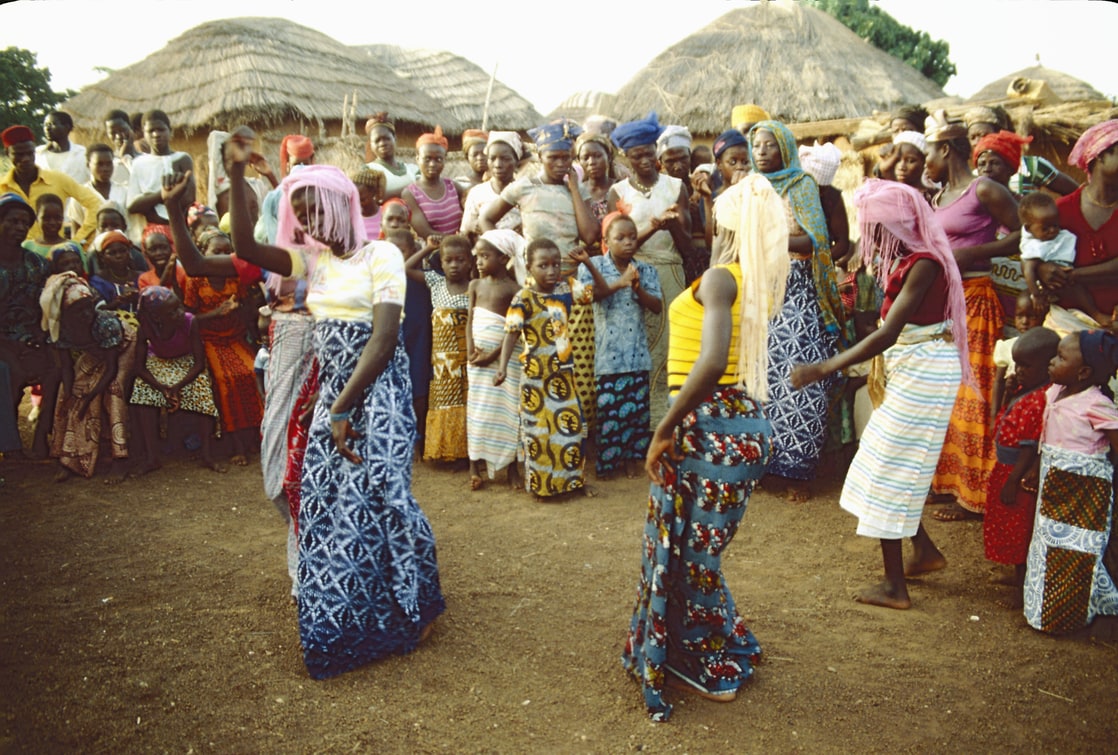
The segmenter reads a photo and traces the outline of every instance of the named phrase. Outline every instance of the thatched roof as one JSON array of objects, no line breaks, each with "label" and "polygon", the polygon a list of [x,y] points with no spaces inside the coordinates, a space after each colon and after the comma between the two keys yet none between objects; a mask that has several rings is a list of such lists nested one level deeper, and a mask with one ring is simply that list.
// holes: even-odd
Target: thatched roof
[{"label": "thatched roof", "polygon": [[549,122],[558,118],[564,117],[576,122],[581,123],[589,116],[597,114],[612,116],[614,95],[597,91],[584,91],[574,93],[568,97],[548,114],[544,120]]},{"label": "thatched roof", "polygon": [[[485,103],[491,74],[470,61],[447,51],[424,49],[406,49],[393,45],[377,44],[352,47],[359,58],[382,63],[439,102],[439,124],[447,134],[455,134],[469,128],[481,128]],[[494,80],[488,112],[487,129],[524,130],[540,124],[543,118],[528,101],[498,80]]]},{"label": "thatched roof", "polygon": [[441,107],[433,98],[377,60],[359,60],[348,47],[321,33],[280,18],[236,18],[208,22],[188,30],[145,59],[85,88],[63,105],[80,128],[101,130],[105,112],[117,108],[131,113],[157,108],[167,112],[175,128],[188,132],[244,122],[257,123],[277,122],[293,117],[319,123],[342,119],[343,99],[356,91],[361,115],[374,110],[389,110],[398,121],[433,126]]},{"label": "thatched roof", "polygon": [[1035,65],[1010,74],[990,83],[972,96],[968,101],[973,103],[1003,100],[1007,98],[1010,86],[1014,81],[1022,78],[1034,81],[1044,81],[1055,95],[1065,102],[1096,101],[1105,100],[1103,95],[1085,82],[1062,72],[1039,65]]},{"label": "thatched roof", "polygon": [[654,109],[663,123],[685,124],[695,133],[715,134],[730,127],[730,112],[735,105],[752,102],[768,110],[776,118],[791,122],[857,117],[909,103],[918,103],[945,96],[941,88],[908,65],[869,44],[826,13],[806,5],[766,2],[733,10],[667,49],[618,91],[614,107],[617,116],[627,119],[641,117]]}]

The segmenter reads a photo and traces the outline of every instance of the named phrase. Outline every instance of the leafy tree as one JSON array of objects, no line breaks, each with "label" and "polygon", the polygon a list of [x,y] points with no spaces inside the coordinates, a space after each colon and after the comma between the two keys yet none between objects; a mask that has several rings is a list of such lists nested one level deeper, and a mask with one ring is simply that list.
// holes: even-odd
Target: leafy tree
[{"label": "leafy tree", "polygon": [[37,54],[21,48],[10,47],[0,52],[0,130],[16,124],[26,125],[34,131],[37,139],[42,139],[42,126],[45,116],[71,95],[72,91],[56,92],[50,86],[51,71],[45,67],[37,67]]},{"label": "leafy tree", "polygon": [[942,87],[956,72],[956,68],[949,58],[949,44],[942,40],[932,40],[927,32],[917,31],[900,23],[876,6],[870,5],[869,0],[805,0],[811,5],[830,14],[870,44],[902,60]]}]

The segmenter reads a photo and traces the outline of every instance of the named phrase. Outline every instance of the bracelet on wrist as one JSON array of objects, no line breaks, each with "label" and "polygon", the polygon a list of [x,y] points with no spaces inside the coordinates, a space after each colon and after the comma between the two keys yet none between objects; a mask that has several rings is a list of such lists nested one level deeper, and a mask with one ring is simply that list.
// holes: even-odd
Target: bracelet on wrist
[{"label": "bracelet on wrist", "polygon": [[339,413],[330,412],[329,416],[331,423],[346,421],[350,419],[353,413],[353,408]]}]

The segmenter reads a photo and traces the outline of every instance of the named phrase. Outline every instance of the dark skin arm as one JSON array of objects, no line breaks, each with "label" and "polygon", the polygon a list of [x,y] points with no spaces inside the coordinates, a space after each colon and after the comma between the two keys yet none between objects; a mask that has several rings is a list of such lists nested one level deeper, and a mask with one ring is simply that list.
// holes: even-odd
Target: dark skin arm
[{"label": "dark skin arm", "polygon": [[790,377],[791,384],[798,389],[816,382],[831,374],[867,360],[882,353],[895,343],[903,328],[923,302],[928,290],[940,272],[940,267],[930,260],[922,259],[914,264],[905,279],[900,292],[884,321],[878,329],[848,349],[822,362],[798,365],[792,369]]},{"label": "dark skin arm", "polygon": [[506,333],[501,346],[499,366],[496,374],[494,378],[494,385],[498,386],[503,383],[507,375],[507,367],[518,342],[520,338],[520,332]]},{"label": "dark skin arm", "polygon": [[429,257],[432,253],[437,253],[441,244],[441,236],[434,234],[427,238],[424,246],[419,252],[408,257],[405,262],[405,272],[408,278],[426,286],[427,284],[424,272],[422,268],[423,261]]},{"label": "dark skin arm", "polygon": [[726,368],[731,337],[732,307],[738,292],[733,276],[723,269],[712,268],[702,278],[694,297],[703,307],[703,321],[699,356],[668,411],[654,431],[646,457],[645,469],[651,481],[662,485],[664,467],[682,460],[683,456],[675,444],[674,432],[684,418],[707,398],[717,385]]},{"label": "dark skin arm", "polygon": [[[373,306],[373,331],[360,356],[353,372],[329,409],[331,414],[340,414],[348,411],[361,400],[363,394],[383,373],[395,351],[402,306],[398,304],[380,303]],[[347,419],[331,423],[331,431],[340,456],[354,463],[363,461],[347,445],[350,439],[360,437]]]},{"label": "dark skin arm", "polygon": [[[164,223],[163,219],[156,213],[154,208],[161,203],[166,204],[160,190],[140,195],[130,203],[128,208],[129,212],[144,215],[149,222],[158,223]],[[193,163],[189,155],[184,154],[172,164],[174,174],[185,174],[189,177],[192,173]],[[182,207],[189,207],[196,200],[196,187],[192,179],[183,189],[180,201]],[[173,215],[169,206],[168,213]]]},{"label": "dark skin arm", "polygon": [[418,236],[425,239],[436,234],[435,230],[430,226],[423,211],[416,200],[414,195],[412,185],[404,188],[401,196],[411,212],[411,225]]},{"label": "dark skin arm", "polygon": [[[115,349],[99,349],[95,348],[90,349],[97,353],[106,366],[100,378],[90,391],[80,401],[78,415],[79,419],[84,419],[92,402],[104,392],[117,376],[119,364],[119,351]],[[70,369],[72,370],[72,363]]]},{"label": "dark skin arm", "polygon": [[600,226],[595,219],[586,200],[581,196],[577,173],[573,167],[568,171],[566,182],[571,195],[580,240],[587,246],[592,245],[600,239]]},{"label": "dark skin arm", "polygon": [[[186,174],[176,174],[165,178],[162,193],[162,199],[168,210],[170,226],[176,254],[186,273],[191,276],[232,277],[238,275],[230,255],[203,256],[197,247],[187,226],[183,206],[186,188],[193,182],[189,171]],[[170,262],[167,269],[174,269]]]},{"label": "dark skin arm", "polygon": [[496,223],[514,207],[506,201],[499,197],[494,200],[480,213],[478,223],[483,232],[490,231],[498,229]]},{"label": "dark skin arm", "polygon": [[1007,506],[1016,506],[1016,495],[1022,481],[1030,470],[1038,457],[1038,446],[1022,446],[1019,450],[1018,460],[1013,467],[1000,493],[1000,501]]}]

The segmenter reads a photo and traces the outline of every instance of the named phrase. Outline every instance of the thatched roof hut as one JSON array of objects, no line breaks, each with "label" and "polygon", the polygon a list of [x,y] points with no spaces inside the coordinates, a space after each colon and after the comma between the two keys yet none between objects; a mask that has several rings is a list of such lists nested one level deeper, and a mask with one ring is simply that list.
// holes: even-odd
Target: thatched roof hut
[{"label": "thatched roof hut", "polygon": [[435,124],[441,110],[440,104],[412,82],[397,75],[379,60],[360,60],[350,49],[324,34],[280,18],[235,18],[202,23],[170,41],[164,48],[86,88],[64,104],[78,128],[103,134],[103,115],[115,107],[131,113],[159,107],[168,114],[175,129],[188,134],[243,122],[263,127],[301,122],[308,135],[325,136],[325,122],[341,122],[344,98],[357,94],[361,114],[377,109],[389,109],[397,120],[422,126]]},{"label": "thatched roof hut", "polygon": [[614,100],[614,95],[597,91],[583,91],[574,93],[564,100],[545,117],[544,121],[549,122],[558,118],[564,117],[581,124],[588,116],[599,114],[612,116]]},{"label": "thatched roof hut", "polygon": [[728,128],[732,106],[753,101],[775,117],[790,122],[850,118],[945,96],[941,88],[908,65],[870,45],[825,12],[795,3],[764,2],[731,11],[663,52],[618,91],[613,110],[621,118],[641,117],[654,109],[662,122],[686,124],[695,134],[716,134]]},{"label": "thatched roof hut", "polygon": [[[481,127],[485,114],[485,103],[491,75],[473,62],[447,51],[426,49],[407,49],[392,45],[376,44],[351,48],[359,58],[383,64],[439,103],[438,122],[447,134],[459,134],[465,129]],[[486,128],[506,130],[524,130],[542,123],[542,117],[528,101],[499,80],[494,80],[486,120]]]},{"label": "thatched roof hut", "polygon": [[1022,79],[1032,82],[1045,82],[1050,90],[1061,100],[1067,102],[1100,101],[1106,98],[1087,83],[1070,75],[1038,64],[1007,75],[988,84],[972,96],[968,101],[972,103],[998,101],[1003,100],[1010,96],[1011,87],[1018,81],[1018,90]]}]

